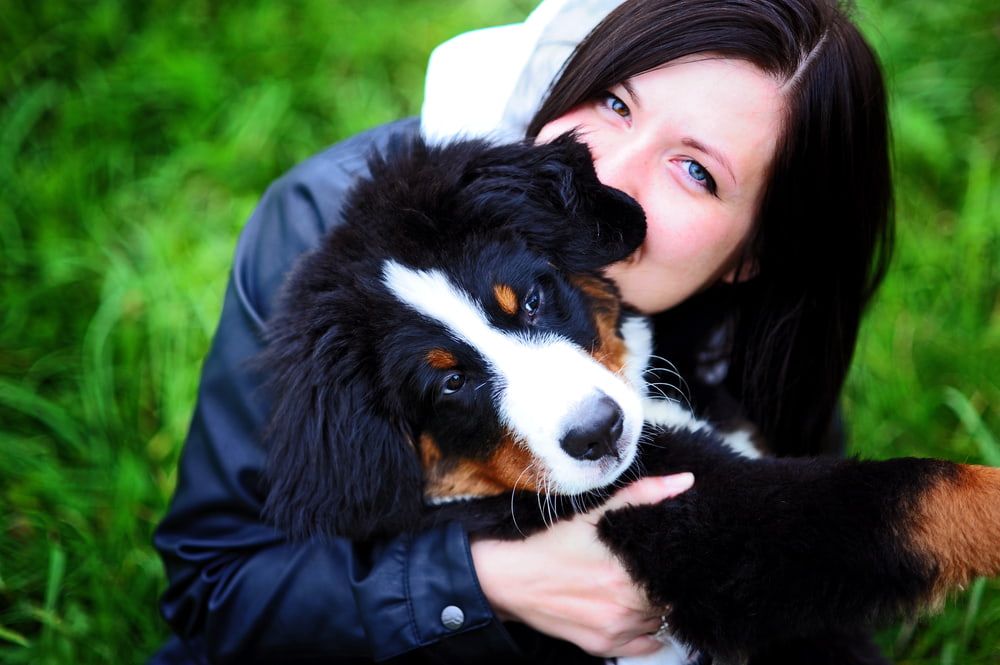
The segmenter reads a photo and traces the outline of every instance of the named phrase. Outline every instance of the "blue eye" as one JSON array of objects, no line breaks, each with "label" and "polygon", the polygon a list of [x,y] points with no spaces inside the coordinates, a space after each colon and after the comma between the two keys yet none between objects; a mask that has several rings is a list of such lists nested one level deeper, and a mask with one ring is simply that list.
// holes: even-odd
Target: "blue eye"
[{"label": "blue eye", "polygon": [[717,188],[715,181],[711,174],[700,164],[693,160],[684,160],[683,163],[689,176],[706,188],[708,192],[714,195],[716,194]]},{"label": "blue eye", "polygon": [[688,174],[694,179],[700,182],[705,182],[709,177],[708,172],[698,163],[692,160],[686,160]]}]

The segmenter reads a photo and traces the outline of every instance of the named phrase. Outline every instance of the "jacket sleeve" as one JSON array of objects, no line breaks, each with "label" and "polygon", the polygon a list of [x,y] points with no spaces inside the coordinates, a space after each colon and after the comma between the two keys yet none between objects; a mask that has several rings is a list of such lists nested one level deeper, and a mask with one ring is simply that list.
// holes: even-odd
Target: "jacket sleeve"
[{"label": "jacket sleeve", "polygon": [[[169,582],[160,609],[195,661],[225,663],[323,661],[331,662],[384,660],[403,655],[411,662],[512,662],[518,660],[516,651],[479,588],[464,531],[453,525],[376,544],[331,540],[292,543],[261,519],[262,495],[261,474],[265,455],[258,438],[269,407],[260,390],[261,378],[249,362],[262,348],[261,328],[287,271],[297,256],[315,245],[320,235],[337,221],[342,194],[366,167],[365,158],[373,147],[386,145],[395,134],[417,131],[417,120],[405,120],[356,136],[303,163],[269,188],[241,235],[217,333],[204,365],[195,413],[179,466],[178,483],[171,506],[155,534],[154,543],[165,563]],[[447,616],[462,620],[441,621],[447,607]]]}]

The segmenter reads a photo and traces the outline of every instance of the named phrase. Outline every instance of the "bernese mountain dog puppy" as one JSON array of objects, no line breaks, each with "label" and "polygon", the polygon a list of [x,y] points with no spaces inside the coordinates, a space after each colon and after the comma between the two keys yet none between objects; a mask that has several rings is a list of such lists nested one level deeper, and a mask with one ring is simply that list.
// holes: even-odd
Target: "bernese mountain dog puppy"
[{"label": "bernese mountain dog puppy", "polygon": [[860,460],[771,458],[735,446],[677,404],[649,398],[643,376],[652,351],[648,321],[628,309],[600,268],[630,255],[645,237],[644,214],[631,198],[598,182],[587,148],[568,135],[550,144],[493,145],[472,140],[431,147],[416,139],[370,162],[371,175],[354,185],[343,210],[343,221],[295,265],[269,329],[263,361],[275,403],[266,435],[268,450],[266,517],[295,538],[337,536],[364,541],[457,519],[475,534],[516,539],[605,500],[612,490],[642,475],[694,472],[695,488],[669,501],[608,512],[599,523],[599,535],[666,615],[676,639],[720,663],[785,662],[796,649],[823,649],[824,638],[934,606],[950,591],[978,576],[1000,574],[1000,470],[927,459]]}]

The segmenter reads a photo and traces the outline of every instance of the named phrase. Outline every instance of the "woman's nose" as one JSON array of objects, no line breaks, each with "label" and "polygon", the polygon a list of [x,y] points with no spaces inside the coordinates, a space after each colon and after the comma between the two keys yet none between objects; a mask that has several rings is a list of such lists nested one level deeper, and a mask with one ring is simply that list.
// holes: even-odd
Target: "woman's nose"
[{"label": "woman's nose", "polygon": [[637,198],[640,173],[638,155],[635,146],[627,140],[621,140],[608,145],[602,145],[596,148],[592,148],[595,170],[599,179],[603,184],[622,191],[632,197]]}]

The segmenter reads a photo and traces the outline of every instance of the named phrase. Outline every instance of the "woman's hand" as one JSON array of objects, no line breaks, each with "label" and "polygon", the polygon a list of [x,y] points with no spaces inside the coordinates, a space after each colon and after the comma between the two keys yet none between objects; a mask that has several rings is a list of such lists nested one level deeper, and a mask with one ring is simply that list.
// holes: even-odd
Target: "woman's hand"
[{"label": "woman's hand", "polygon": [[691,473],[670,476],[644,478],[618,491],[607,503],[592,511],[555,524],[549,529],[519,541],[477,540],[472,542],[471,551],[481,586],[500,620],[522,622],[541,632],[573,643],[589,653],[601,657],[635,656],[654,652],[663,645],[652,637],[659,627],[662,611],[650,606],[643,591],[634,584],[620,563],[597,538],[595,526],[604,512],[628,505],[653,503],[678,495],[693,485]]}]

